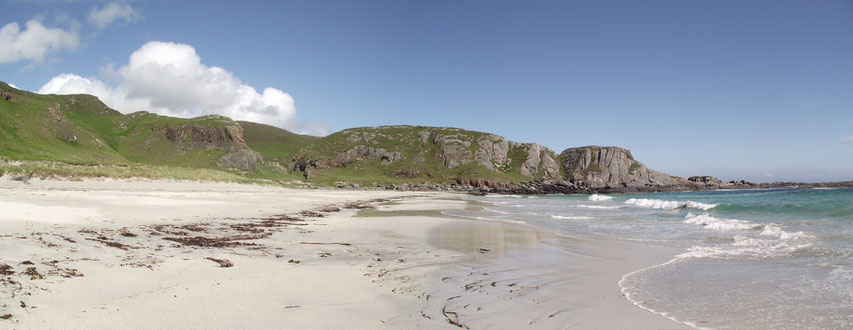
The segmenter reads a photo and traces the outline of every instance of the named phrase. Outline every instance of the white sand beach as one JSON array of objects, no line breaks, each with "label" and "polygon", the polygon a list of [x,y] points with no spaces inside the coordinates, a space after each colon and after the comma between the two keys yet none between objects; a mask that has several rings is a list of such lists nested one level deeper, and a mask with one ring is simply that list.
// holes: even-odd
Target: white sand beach
[{"label": "white sand beach", "polygon": [[479,207],[455,194],[387,191],[301,190],[238,184],[161,181],[33,181],[28,185],[0,177],[0,311],[2,327],[20,329],[165,328],[256,328],[260,329],[299,328],[477,328],[682,328],[686,327],[636,307],[622,296],[616,282],[626,273],[670,259],[675,251],[631,243],[583,240],[562,237],[530,227],[442,216],[440,210]]}]

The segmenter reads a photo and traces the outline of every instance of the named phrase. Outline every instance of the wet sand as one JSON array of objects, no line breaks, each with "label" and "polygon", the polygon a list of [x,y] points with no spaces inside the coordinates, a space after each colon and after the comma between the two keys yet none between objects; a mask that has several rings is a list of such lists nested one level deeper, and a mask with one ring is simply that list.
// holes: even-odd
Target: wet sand
[{"label": "wet sand", "polygon": [[443,209],[479,207],[452,194],[374,191],[300,190],[234,184],[156,181],[91,181],[75,182],[34,180],[30,186],[0,177],[0,313],[3,328],[77,328],[431,328],[456,326],[511,328],[533,326],[537,328],[680,328],[682,326],[637,308],[623,298],[616,283],[623,274],[653,264],[670,252],[634,244],[572,240],[528,227],[440,216]]},{"label": "wet sand", "polygon": [[462,263],[443,269],[436,275],[429,294],[433,297],[422,309],[450,318],[472,328],[516,328],[531,327],[547,329],[564,328],[597,329],[683,329],[687,327],[636,307],[624,298],[617,284],[623,275],[638,269],[670,260],[678,252],[671,249],[617,241],[585,240],[563,237],[524,226],[476,221],[447,224],[434,230],[432,240],[436,246],[459,251],[479,251],[472,262]]}]

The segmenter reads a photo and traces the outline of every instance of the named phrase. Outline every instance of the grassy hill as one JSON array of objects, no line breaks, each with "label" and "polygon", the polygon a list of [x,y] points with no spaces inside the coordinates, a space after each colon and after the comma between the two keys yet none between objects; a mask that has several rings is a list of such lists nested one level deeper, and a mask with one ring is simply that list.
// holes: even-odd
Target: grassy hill
[{"label": "grassy hill", "polygon": [[0,162],[0,171],[9,171],[96,176],[137,176],[199,178],[225,178],[231,180],[309,180],[315,184],[331,185],[338,181],[367,184],[409,183],[422,182],[451,183],[460,180],[489,180],[495,182],[510,182],[562,178],[558,155],[538,145],[514,143],[496,135],[453,128],[410,126],[387,126],[348,129],[323,138],[296,134],[269,125],[236,121],[217,115],[188,119],[174,118],[141,111],[124,115],[89,95],[43,95],[21,91],[0,82],[0,159],[28,162],[22,166]]},{"label": "grassy hill", "polygon": [[[57,168],[57,164],[63,164],[64,171],[76,173],[98,173],[125,172],[129,175],[193,178],[197,174],[202,178],[217,178],[239,179],[244,178],[291,179],[300,175],[284,172],[294,152],[318,138],[294,134],[271,126],[245,122],[239,123],[222,116],[208,116],[190,119],[167,117],[141,111],[125,115],[108,107],[92,95],[42,95],[18,90],[0,81],[0,159],[46,164],[50,163],[56,174],[62,174],[63,169]],[[248,173],[223,166],[221,161],[227,153],[249,149],[253,147],[269,161],[259,163],[257,169]],[[5,165],[6,171],[21,170]],[[93,172],[91,167],[103,169]]]},{"label": "grassy hill", "polygon": [[216,115],[187,119],[169,117],[141,111],[125,115],[108,107],[92,95],[43,95],[22,91],[0,82],[0,173],[21,173],[45,176],[78,176],[141,177],[238,181],[245,182],[308,181],[312,184],[330,186],[342,182],[367,186],[408,183],[417,184],[459,184],[466,187],[526,190],[516,183],[556,184],[554,192],[579,191],[583,189],[654,189],[689,185],[689,181],[652,171],[633,158],[630,151],[621,148],[592,146],[567,149],[560,154],[534,143],[515,143],[497,135],[454,128],[415,126],[384,126],[347,129],[322,138],[296,134],[269,125],[237,121]]},{"label": "grassy hill", "polygon": [[96,176],[140,176],[194,178],[225,178],[229,180],[282,180],[307,179],[319,185],[332,185],[339,181],[367,184],[409,183],[422,182],[450,183],[462,180],[489,180],[496,183],[562,178],[558,155],[538,145],[514,143],[496,135],[453,128],[410,126],[387,126],[348,129],[322,138],[296,134],[269,125],[236,121],[217,115],[188,119],[174,118],[141,111],[124,115],[89,95],[43,95],[21,91],[0,82],[0,159],[28,162],[23,164],[0,163],[0,171],[9,171]]},{"label": "grassy hill", "polygon": [[263,156],[265,160],[290,164],[292,158],[303,148],[316,142],[322,138],[319,137],[296,134],[276,127],[257,123],[242,121],[238,121],[244,130],[243,134],[247,145],[253,150],[257,151]]}]

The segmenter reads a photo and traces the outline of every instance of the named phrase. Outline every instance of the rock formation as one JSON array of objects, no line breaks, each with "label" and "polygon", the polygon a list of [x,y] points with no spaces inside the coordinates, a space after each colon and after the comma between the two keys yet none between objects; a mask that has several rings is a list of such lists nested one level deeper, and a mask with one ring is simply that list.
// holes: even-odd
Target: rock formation
[{"label": "rock formation", "polygon": [[531,177],[543,171],[545,178],[552,179],[560,178],[560,167],[554,158],[557,158],[555,153],[549,149],[534,143],[513,143],[513,148],[520,148],[525,152],[526,156],[519,169],[521,176]]},{"label": "rock formation", "polygon": [[237,169],[245,171],[254,171],[258,169],[258,164],[262,163],[263,161],[260,155],[248,148],[234,148],[220,158],[218,162],[219,165],[224,167]]},{"label": "rock formation", "polygon": [[452,169],[464,165],[473,161],[473,153],[471,149],[471,141],[457,134],[442,134],[436,133],[432,135],[432,140],[439,148],[441,152],[440,156],[443,160],[444,164],[447,168]]},{"label": "rock formation", "polygon": [[580,185],[594,189],[609,188],[619,188],[668,187],[689,184],[688,181],[648,169],[645,165],[634,159],[629,150],[617,147],[609,147],[590,146],[584,147],[567,149],[561,153],[564,168],[568,179]]},{"label": "rock formation", "polygon": [[328,137],[329,142],[305,149],[293,158],[294,169],[302,171],[332,167],[346,167],[363,160],[380,160],[382,165],[401,164],[408,170],[435,168],[433,164],[438,163],[444,172],[468,165],[475,165],[499,176],[517,170],[522,177],[530,178],[561,179],[560,165],[554,152],[538,144],[512,142],[503,137],[492,134],[469,131],[453,128],[399,126],[384,126],[345,130]]},{"label": "rock formation", "polygon": [[724,185],[725,184],[721,180],[711,176],[692,176],[687,179],[687,180],[691,182],[708,185],[711,186],[719,187]]},{"label": "rock formation", "polygon": [[379,148],[362,145],[358,145],[346,151],[344,156],[345,162],[350,163],[362,159],[378,159],[384,164],[389,164],[401,160],[403,157],[402,153],[395,151],[389,151],[383,148]]},{"label": "rock formation", "polygon": [[181,125],[164,127],[154,126],[150,129],[156,134],[162,134],[167,140],[178,148],[185,150],[195,149],[214,150],[225,150],[229,151],[218,160],[219,166],[247,171],[255,171],[263,161],[262,157],[256,152],[252,150],[245,144],[242,127],[238,125],[222,126],[217,127],[193,125]]}]

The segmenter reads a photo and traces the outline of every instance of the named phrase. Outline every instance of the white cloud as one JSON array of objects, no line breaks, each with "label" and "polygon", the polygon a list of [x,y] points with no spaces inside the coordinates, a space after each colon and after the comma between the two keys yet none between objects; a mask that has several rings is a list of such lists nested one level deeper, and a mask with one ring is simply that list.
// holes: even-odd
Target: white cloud
[{"label": "white cloud", "polygon": [[839,139],[838,142],[843,142],[841,143],[849,142],[853,142],[853,136],[847,136]]},{"label": "white cloud", "polygon": [[0,63],[16,62],[22,60],[29,60],[38,62],[42,62],[49,53],[65,50],[74,50],[80,43],[80,39],[77,31],[73,29],[69,31],[57,28],[47,28],[38,20],[34,19],[26,22],[26,28],[22,31],[17,22],[8,23],[0,29]]},{"label": "white cloud", "polygon": [[115,77],[115,84],[108,84],[96,78],[86,78],[71,74],[64,74],[54,77],[37,92],[48,94],[64,94],[85,93],[97,96],[109,106],[125,113],[141,110],[146,110],[164,115],[182,117],[193,117],[215,114],[223,115],[233,119],[264,123],[298,132],[319,135],[328,134],[330,130],[327,125],[300,123],[294,120],[296,113],[293,97],[279,89],[268,87],[259,92],[253,87],[243,83],[231,73],[220,67],[210,67],[203,64],[192,45],[153,41],[147,43],[130,55],[129,63],[117,69],[105,68],[104,76]]},{"label": "white cloud", "polygon": [[90,10],[87,16],[87,21],[92,25],[98,28],[104,28],[116,21],[121,20],[125,23],[131,23],[142,19],[143,17],[138,9],[131,7],[128,3],[111,2],[100,8],[96,7]]},{"label": "white cloud", "polygon": [[10,87],[20,90],[20,88],[15,85],[11,83],[7,83]]}]

